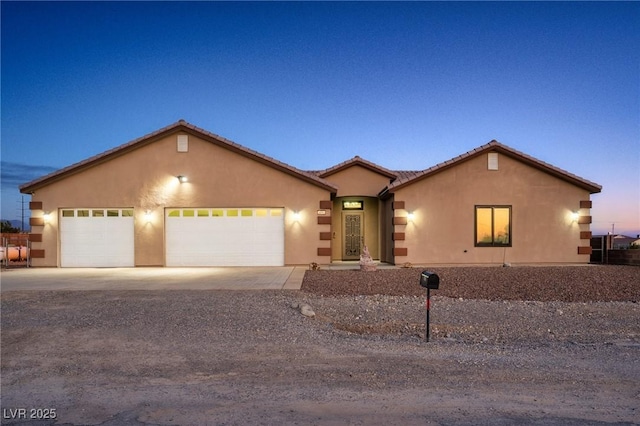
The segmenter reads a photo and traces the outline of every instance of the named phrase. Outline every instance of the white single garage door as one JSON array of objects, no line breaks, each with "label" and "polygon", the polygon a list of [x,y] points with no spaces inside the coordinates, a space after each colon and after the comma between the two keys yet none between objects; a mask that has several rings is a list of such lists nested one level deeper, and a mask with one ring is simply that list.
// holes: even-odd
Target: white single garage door
[{"label": "white single garage door", "polygon": [[284,266],[284,220],[282,208],[203,208],[199,209],[177,208],[168,208],[166,212],[166,266]]},{"label": "white single garage door", "polygon": [[62,209],[60,216],[61,267],[134,267],[134,220],[132,208],[88,208],[86,209]]}]

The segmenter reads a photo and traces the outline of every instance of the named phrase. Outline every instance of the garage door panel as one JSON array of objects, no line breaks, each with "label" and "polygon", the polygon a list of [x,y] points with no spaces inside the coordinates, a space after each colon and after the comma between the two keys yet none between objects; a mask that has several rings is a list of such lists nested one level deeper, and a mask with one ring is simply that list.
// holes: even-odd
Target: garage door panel
[{"label": "garage door panel", "polygon": [[[166,216],[166,266],[280,266],[284,264],[284,224],[281,209],[253,208],[231,208],[225,209],[208,209],[212,213],[204,217],[185,216],[184,211],[190,209],[168,209]],[[202,208],[199,214],[205,214]],[[175,213],[179,210],[180,214]]]},{"label": "garage door panel", "polygon": [[134,267],[134,222],[131,209],[108,209],[110,214],[117,214],[117,216],[96,216],[97,212],[104,214],[104,209],[63,209],[60,220],[61,267]]}]

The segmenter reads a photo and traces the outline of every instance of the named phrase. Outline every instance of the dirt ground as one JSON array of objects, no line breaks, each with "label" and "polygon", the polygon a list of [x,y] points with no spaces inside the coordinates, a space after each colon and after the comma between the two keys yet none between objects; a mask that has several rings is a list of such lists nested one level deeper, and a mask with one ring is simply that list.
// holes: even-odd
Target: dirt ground
[{"label": "dirt ground", "polygon": [[[2,292],[1,372],[2,376],[2,424],[111,425],[377,424],[533,425],[640,424],[640,305],[633,301],[580,302],[521,300],[471,300],[451,295],[432,297],[430,342],[424,342],[425,297],[414,295],[322,295],[308,291],[116,291],[48,292]],[[291,306],[307,302],[317,315],[307,318]]]}]

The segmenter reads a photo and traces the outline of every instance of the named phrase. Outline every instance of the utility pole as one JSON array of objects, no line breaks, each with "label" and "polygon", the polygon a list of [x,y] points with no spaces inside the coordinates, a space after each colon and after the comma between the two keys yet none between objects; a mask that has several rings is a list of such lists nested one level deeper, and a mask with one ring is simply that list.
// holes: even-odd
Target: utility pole
[{"label": "utility pole", "polygon": [[20,206],[21,224],[20,228],[20,232],[24,232],[25,230],[25,204],[24,195],[21,195]]},{"label": "utility pole", "polygon": [[24,219],[25,214],[24,203],[24,195],[21,195],[21,232],[24,232]]}]

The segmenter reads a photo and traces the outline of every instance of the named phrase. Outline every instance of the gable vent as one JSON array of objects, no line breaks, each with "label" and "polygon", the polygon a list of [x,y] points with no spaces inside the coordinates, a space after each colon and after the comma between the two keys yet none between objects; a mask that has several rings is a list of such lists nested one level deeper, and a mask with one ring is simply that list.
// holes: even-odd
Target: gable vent
[{"label": "gable vent", "polygon": [[180,152],[188,152],[188,135],[178,135],[177,138],[177,151]]},{"label": "gable vent", "polygon": [[488,153],[488,170],[498,170],[498,153]]}]

